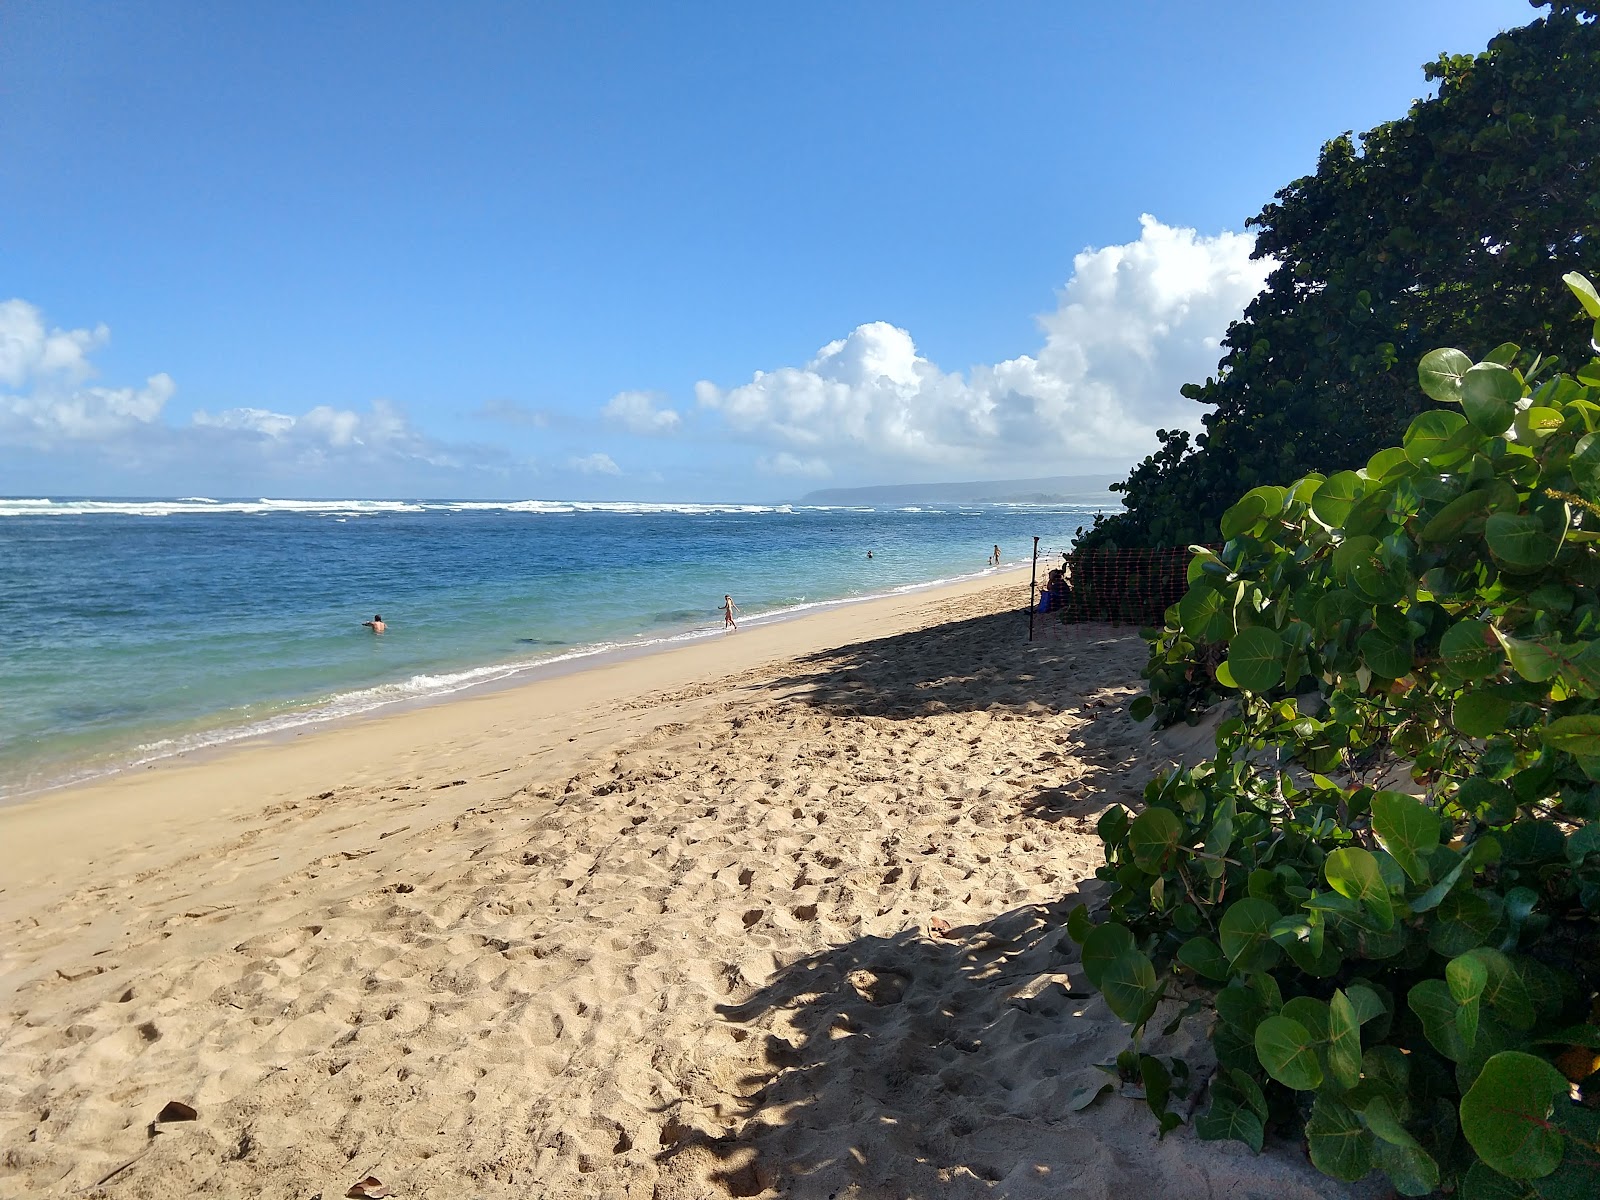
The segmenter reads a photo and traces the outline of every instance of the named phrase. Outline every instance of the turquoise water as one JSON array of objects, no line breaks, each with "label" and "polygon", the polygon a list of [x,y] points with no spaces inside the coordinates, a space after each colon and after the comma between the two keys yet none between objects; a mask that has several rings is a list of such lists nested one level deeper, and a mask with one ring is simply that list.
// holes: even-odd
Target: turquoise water
[{"label": "turquoise water", "polygon": [[[0,501],[0,795],[13,795],[213,744],[445,694],[612,649],[720,635],[722,595],[730,592],[749,620],[775,619],[807,607],[979,574],[997,541],[1007,564],[1027,561],[1035,534],[1048,546],[1063,546],[1095,510],[1068,506],[995,506],[884,510],[746,506],[364,501],[187,501]],[[380,611],[389,631],[377,638],[359,624]]]}]

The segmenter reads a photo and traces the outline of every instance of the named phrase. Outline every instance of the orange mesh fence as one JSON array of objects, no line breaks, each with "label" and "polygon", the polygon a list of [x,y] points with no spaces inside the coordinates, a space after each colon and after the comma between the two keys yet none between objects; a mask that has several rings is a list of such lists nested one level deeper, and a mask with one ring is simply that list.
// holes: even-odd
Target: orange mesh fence
[{"label": "orange mesh fence", "polygon": [[1177,602],[1188,588],[1186,572],[1192,553],[1186,546],[1154,549],[1124,549],[1108,548],[1067,551],[1062,558],[1049,562],[1041,556],[1039,565],[1038,596],[1034,602],[1035,624],[1088,622],[1161,626],[1166,609]]}]

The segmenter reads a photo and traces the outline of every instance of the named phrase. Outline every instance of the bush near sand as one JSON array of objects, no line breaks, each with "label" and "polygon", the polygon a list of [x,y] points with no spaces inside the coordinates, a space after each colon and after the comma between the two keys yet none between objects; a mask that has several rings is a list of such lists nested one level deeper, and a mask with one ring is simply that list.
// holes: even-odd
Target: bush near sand
[{"label": "bush near sand", "polygon": [[[1271,1197],[1282,1200],[1349,1194],[1311,1169],[1300,1147],[1199,1143],[1186,1127],[1160,1139],[1140,1100],[1113,1096],[1080,1113],[1069,1102],[1127,1042],[1126,1028],[1084,984],[1062,921],[1102,859],[1094,821],[1109,804],[1131,801],[1173,753],[1127,717],[1146,647],[1132,632],[1088,625],[1028,644],[1012,578],[797,621],[696,658],[636,664],[610,682],[560,681],[403,716],[0,813],[0,837],[28,853],[7,860],[0,898],[6,1024],[0,1038],[0,1195],[336,1197],[369,1175],[400,1197]],[[84,814],[162,800],[163,788],[193,797],[180,828],[154,821],[116,839]],[[1204,1063],[1204,1042],[1183,1033],[1154,1046]],[[316,772],[326,786],[276,798],[265,780],[307,782]],[[197,1120],[152,1122],[170,1100],[193,1105]],[[730,678],[716,653],[748,656]],[[652,678],[672,685],[621,698]]]}]

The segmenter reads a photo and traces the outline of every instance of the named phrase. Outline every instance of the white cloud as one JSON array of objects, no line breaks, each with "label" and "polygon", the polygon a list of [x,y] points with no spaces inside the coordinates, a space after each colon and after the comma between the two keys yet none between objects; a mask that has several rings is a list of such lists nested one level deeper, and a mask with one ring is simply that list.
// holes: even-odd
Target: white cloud
[{"label": "white cloud", "polygon": [[772,455],[762,455],[756,461],[757,470],[764,474],[789,477],[810,478],[819,478],[829,476],[832,472],[826,461],[820,458],[802,458],[785,451]]},{"label": "white cloud", "polygon": [[608,475],[617,476],[622,474],[620,467],[605,453],[594,453],[583,457],[575,457],[569,460],[569,467],[577,472],[588,475]]},{"label": "white cloud", "polygon": [[961,372],[947,372],[918,353],[910,332],[883,321],[867,323],[821,349],[807,365],[756,373],[751,382],[725,390],[703,380],[695,389],[700,406],[717,411],[731,431],[752,441],[803,453],[812,465],[836,458],[989,470],[1064,469],[1074,463],[1125,463],[1154,448],[1157,427],[1198,428],[1202,409],[1178,395],[1181,384],[1214,372],[1224,331],[1262,286],[1274,263],[1250,260],[1253,237],[1228,231],[1210,238],[1143,215],[1138,241],[1080,252],[1054,312],[1038,319],[1045,341],[1037,353]]},{"label": "white cloud", "polygon": [[641,391],[625,391],[614,396],[602,409],[603,418],[638,435],[655,435],[675,432],[681,424],[680,413],[670,408],[656,406],[661,397],[653,393]]},{"label": "white cloud", "polygon": [[77,384],[94,373],[88,361],[88,353],[109,340],[109,330],[103,323],[94,328],[74,330],[48,329],[38,308],[20,298],[0,302],[0,386],[20,387],[32,381],[54,380]]}]

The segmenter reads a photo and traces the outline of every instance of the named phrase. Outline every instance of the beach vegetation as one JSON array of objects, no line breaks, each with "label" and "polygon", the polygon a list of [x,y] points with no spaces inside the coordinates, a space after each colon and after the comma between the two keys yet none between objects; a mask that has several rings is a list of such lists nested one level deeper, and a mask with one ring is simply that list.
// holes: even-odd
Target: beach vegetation
[{"label": "beach vegetation", "polygon": [[1528,25],[1499,34],[1481,54],[1446,54],[1423,68],[1438,94],[1416,101],[1405,115],[1354,138],[1344,133],[1324,145],[1315,172],[1291,183],[1246,224],[1256,232],[1255,255],[1277,262],[1264,289],[1228,330],[1216,374],[1181,391],[1206,408],[1202,431],[1161,430],[1160,447],[1119,484],[1125,510],[1100,521],[1081,543],[1086,546],[1156,547],[1215,541],[1220,519],[1243,491],[1288,484],[1309,472],[1359,468],[1380,448],[1396,444],[1417,416],[1442,402],[1411,387],[1411,367],[1432,345],[1455,345],[1482,359],[1507,338],[1576,360],[1584,354],[1587,327],[1543,306],[1567,262],[1600,239],[1600,6],[1568,0],[1533,0],[1548,12]]},{"label": "beach vegetation", "polygon": [[[1098,924],[1080,907],[1068,920],[1088,979],[1133,1030],[1135,1061],[1159,1012],[1167,1032],[1202,1011],[1217,1061],[1198,1135],[1263,1145],[1268,1136],[1302,1138],[1319,1170],[1344,1181],[1383,1171],[1401,1195],[1449,1191],[1471,1198],[1597,1196],[1600,1182],[1600,358],[1576,368],[1505,343],[1476,360],[1456,348],[1426,353],[1415,378],[1438,408],[1416,412],[1398,445],[1377,449],[1360,468],[1251,488],[1222,515],[1223,548],[1194,547],[1187,592],[1153,636],[1152,662],[1164,669],[1200,661],[1203,646],[1226,644],[1213,684],[1234,698],[1209,759],[1153,779],[1137,814],[1115,805],[1099,819],[1108,906]],[[1600,294],[1586,277],[1565,276],[1600,352]],[[1133,713],[1150,717],[1158,700],[1142,696]]]}]

